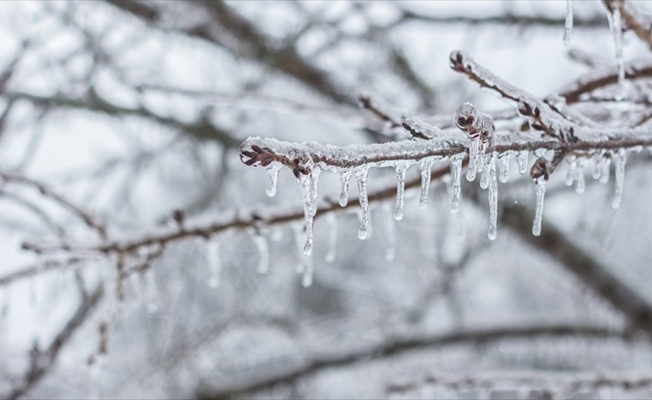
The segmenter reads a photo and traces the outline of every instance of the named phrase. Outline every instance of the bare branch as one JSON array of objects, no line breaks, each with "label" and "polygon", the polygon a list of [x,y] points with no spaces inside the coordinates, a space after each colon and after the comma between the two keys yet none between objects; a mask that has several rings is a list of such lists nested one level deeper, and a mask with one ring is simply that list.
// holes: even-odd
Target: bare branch
[{"label": "bare branch", "polygon": [[463,343],[467,344],[482,343],[511,338],[531,338],[569,336],[607,338],[620,338],[624,336],[623,332],[596,326],[580,325],[555,325],[527,326],[519,325],[510,327],[452,332],[448,334],[427,334],[404,337],[389,338],[378,344],[338,354],[327,354],[310,356],[294,365],[270,369],[259,375],[250,377],[242,381],[232,381],[218,387],[212,387],[208,385],[199,391],[198,396],[205,399],[212,398],[225,398],[231,395],[242,394],[257,390],[267,389],[280,384],[288,384],[327,368],[346,366],[356,363],[395,356],[413,350]]},{"label": "bare branch", "polygon": [[56,336],[48,348],[44,352],[36,347],[31,351],[31,361],[29,370],[26,372],[21,382],[8,393],[0,396],[4,399],[12,400],[17,399],[27,394],[53,367],[61,350],[67,343],[80,326],[85,322],[99,303],[103,296],[103,286],[99,285],[97,289],[89,295],[83,297],[81,304],[73,316],[64,327]]}]

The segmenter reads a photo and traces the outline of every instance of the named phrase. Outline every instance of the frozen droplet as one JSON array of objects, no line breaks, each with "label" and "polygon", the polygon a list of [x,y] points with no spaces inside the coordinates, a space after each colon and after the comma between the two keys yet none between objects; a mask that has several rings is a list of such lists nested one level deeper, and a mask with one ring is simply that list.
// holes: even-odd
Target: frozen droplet
[{"label": "frozen droplet", "polygon": [[255,244],[257,248],[259,257],[259,262],[257,272],[260,274],[266,274],[269,270],[270,261],[269,246],[267,239],[260,232],[256,232],[252,237]]},{"label": "frozen droplet", "polygon": [[466,178],[470,182],[475,180],[476,175],[478,171],[478,165],[476,164],[478,161],[479,143],[480,143],[479,139],[475,139],[471,141],[469,149],[469,164],[467,169]]},{"label": "frozen droplet", "polygon": [[329,235],[328,250],[324,260],[328,263],[331,263],[335,261],[336,257],[337,238],[338,232],[338,228],[337,217],[335,213],[332,212],[327,214],[326,218],[329,226]]},{"label": "frozen droplet", "polygon": [[573,27],[573,11],[572,0],[567,0],[566,5],[565,25],[564,30],[563,42],[566,46],[570,45]]},{"label": "frozen droplet", "polygon": [[522,150],[524,151],[519,151],[516,156],[516,158],[518,169],[520,174],[523,175],[527,172],[528,161],[529,155],[529,151],[527,150]]},{"label": "frozen droplet", "polygon": [[509,151],[505,153],[501,154],[498,158],[499,174],[499,178],[500,182],[505,183],[508,181],[509,177],[510,155]]},{"label": "frozen droplet", "polygon": [[540,236],[541,232],[543,214],[544,202],[546,187],[547,182],[543,176],[535,179],[536,194],[536,199],[535,216],[532,229],[532,234],[535,236]]},{"label": "frozen droplet", "polygon": [[385,229],[386,237],[385,260],[389,262],[394,261],[396,253],[396,243],[395,222],[392,215],[391,203],[387,202],[383,204],[383,213],[385,217],[386,224]]},{"label": "frozen droplet", "polygon": [[214,238],[208,242],[206,246],[206,254],[210,277],[209,275],[208,285],[212,288],[218,288],[220,285],[221,265],[220,244],[218,238]]},{"label": "frozen droplet", "polygon": [[461,193],[461,174],[462,166],[465,155],[463,154],[457,154],[451,158],[451,168],[453,187],[451,199],[451,205],[450,207],[451,213],[457,213],[459,208],[460,199]]},{"label": "frozen droplet", "polygon": [[361,219],[362,221],[361,226],[358,232],[358,236],[362,241],[368,237],[369,223],[369,213],[367,189],[368,166],[363,166],[358,168],[355,172],[358,183],[359,199],[361,210]]},{"label": "frozen droplet", "polygon": [[345,169],[340,174],[341,188],[339,200],[339,205],[344,208],[348,203],[348,192],[349,182],[353,171],[350,169]]},{"label": "frozen droplet", "polygon": [[572,186],[574,182],[576,174],[577,165],[577,161],[574,157],[570,157],[566,159],[566,161],[568,165],[567,172],[565,178],[565,185],[568,186]]},{"label": "frozen droplet", "polygon": [[497,213],[498,195],[496,167],[496,153],[492,153],[489,164],[486,168],[489,170],[488,187],[488,197],[490,212],[490,221],[488,235],[489,240],[495,240],[497,233]]},{"label": "frozen droplet", "polygon": [[615,173],[615,189],[611,204],[614,209],[618,209],[620,206],[624,187],[625,171],[626,158],[627,154],[624,149],[619,149],[613,156],[614,167]]},{"label": "frozen droplet", "polygon": [[430,158],[427,158],[420,161],[421,177],[421,190],[419,203],[419,207],[423,209],[427,208],[428,194],[430,185],[431,177],[431,168],[434,162],[434,160]]},{"label": "frozen droplet", "polygon": [[408,163],[401,162],[396,165],[395,169],[396,171],[397,189],[396,204],[395,208],[394,217],[397,220],[401,220],[403,217],[404,201],[404,195],[405,179],[406,171],[409,165]]},{"label": "frozen droplet", "polygon": [[273,162],[268,165],[266,169],[268,176],[268,184],[266,190],[267,196],[272,197],[276,194],[278,178],[280,169],[282,168],[283,164],[277,162]]},{"label": "frozen droplet", "polygon": [[319,180],[321,169],[314,165],[308,175],[299,174],[298,180],[299,182],[304,204],[304,217],[306,225],[306,241],[304,247],[304,252],[309,256],[312,252],[314,235],[313,230],[314,216],[316,215]]},{"label": "frozen droplet", "polygon": [[575,176],[574,178],[575,182],[575,186],[576,192],[580,194],[584,193],[585,189],[585,178],[583,168],[584,170],[585,160],[580,158],[577,163],[575,170]]}]

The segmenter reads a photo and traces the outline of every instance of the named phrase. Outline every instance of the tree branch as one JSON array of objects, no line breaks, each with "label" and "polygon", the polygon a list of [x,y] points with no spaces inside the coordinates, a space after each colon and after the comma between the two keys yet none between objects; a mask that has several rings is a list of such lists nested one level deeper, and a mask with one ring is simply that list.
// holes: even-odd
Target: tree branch
[{"label": "tree branch", "polygon": [[280,384],[288,384],[327,368],[340,367],[395,356],[409,351],[455,344],[474,344],[490,342],[498,340],[516,338],[534,338],[568,336],[610,338],[622,338],[624,333],[602,327],[583,325],[556,325],[524,326],[517,326],[491,329],[483,329],[453,332],[446,334],[426,334],[418,336],[399,337],[387,339],[381,343],[338,354],[326,354],[309,356],[294,365],[270,369],[257,376],[251,376],[242,381],[233,380],[217,387],[205,386],[198,391],[198,397],[202,399],[213,399],[224,398],[257,390],[267,389]]}]

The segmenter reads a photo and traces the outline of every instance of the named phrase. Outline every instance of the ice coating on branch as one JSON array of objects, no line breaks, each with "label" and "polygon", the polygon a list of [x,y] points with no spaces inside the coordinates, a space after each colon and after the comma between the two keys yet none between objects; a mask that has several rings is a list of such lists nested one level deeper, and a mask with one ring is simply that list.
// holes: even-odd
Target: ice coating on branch
[{"label": "ice coating on branch", "polygon": [[359,202],[361,207],[361,218],[362,222],[358,232],[358,237],[362,240],[366,239],[368,235],[369,225],[369,210],[367,192],[367,185],[368,169],[367,165],[362,167],[358,168],[355,172],[358,183],[359,198]]},{"label": "ice coating on branch", "polygon": [[423,209],[427,208],[428,193],[430,185],[431,177],[431,168],[435,160],[431,158],[426,158],[420,161],[421,177],[421,190],[419,203],[419,207]]},{"label": "ice coating on branch", "polygon": [[335,261],[336,257],[337,237],[338,231],[337,216],[332,212],[327,214],[326,219],[329,226],[329,235],[328,250],[324,260],[328,263],[331,263]]},{"label": "ice coating on branch", "polygon": [[391,206],[390,202],[385,202],[383,205],[383,213],[385,217],[386,225],[385,229],[386,239],[385,260],[389,262],[394,261],[396,254],[396,242],[395,223]]},{"label": "ice coating on branch", "polygon": [[623,32],[621,15],[619,5],[614,2],[611,7],[607,7],[607,14],[611,31],[613,37],[615,48],[615,53],[618,71],[618,84],[619,88],[616,97],[617,100],[623,100],[623,95],[625,72],[623,54]]},{"label": "ice coating on branch", "polygon": [[490,219],[488,237],[491,240],[495,240],[497,233],[497,216],[498,194],[497,182],[496,165],[496,153],[494,152],[491,156],[490,162],[487,168],[489,171],[488,194],[488,198],[490,210]]},{"label": "ice coating on branch", "polygon": [[395,220],[402,220],[403,217],[404,201],[405,177],[407,169],[410,164],[405,162],[400,162],[395,165],[397,184],[397,193],[395,210],[394,215]]},{"label": "ice coating on branch", "polygon": [[624,149],[620,149],[612,156],[613,160],[615,172],[615,189],[611,204],[614,209],[618,209],[620,206],[624,187],[625,171],[626,158],[627,154]]},{"label": "ice coating on branch", "polygon": [[271,197],[275,196],[276,192],[277,184],[278,180],[279,172],[283,165],[278,162],[273,162],[265,168],[268,175],[268,184],[266,188],[266,192],[267,196]]},{"label": "ice coating on branch", "polygon": [[314,234],[313,229],[314,216],[316,215],[319,180],[321,169],[315,165],[308,174],[299,174],[297,178],[299,182],[304,204],[304,215],[306,226],[306,240],[304,248],[304,252],[308,255],[312,254]]},{"label": "ice coating on branch", "polygon": [[505,183],[508,181],[509,177],[510,155],[509,151],[502,154],[498,157],[499,177],[500,182]]},{"label": "ice coating on branch", "polygon": [[530,151],[524,150],[523,151],[519,151],[516,156],[516,159],[519,172],[523,176],[527,171],[529,152]]},{"label": "ice coating on branch", "polygon": [[341,172],[340,173],[341,189],[339,199],[339,205],[344,208],[348,203],[348,193],[349,183],[351,176],[353,172],[351,169],[346,169]]},{"label": "ice coating on branch", "polygon": [[572,0],[566,0],[566,8],[565,23],[563,41],[566,46],[570,45],[573,27],[573,9]]},{"label": "ice coating on branch", "polygon": [[547,180],[542,176],[535,179],[536,201],[535,212],[535,216],[532,229],[532,234],[535,236],[540,236],[541,232],[543,214],[544,202]]},{"label": "ice coating on branch", "polygon": [[580,194],[584,193],[585,189],[585,178],[583,169],[586,161],[583,159],[579,159],[576,164],[575,173],[574,181],[575,179],[575,188],[576,192]]},{"label": "ice coating on branch", "polygon": [[414,117],[402,117],[402,124],[403,128],[407,130],[412,136],[425,139],[430,139],[443,136],[446,134],[441,129],[433,125],[429,124]]},{"label": "ice coating on branch", "polygon": [[214,238],[208,242],[205,249],[206,253],[210,276],[208,282],[209,287],[214,288],[218,288],[220,285],[221,269],[222,269],[220,253],[220,244],[217,238]]},{"label": "ice coating on branch", "polygon": [[253,240],[258,250],[259,258],[259,262],[257,270],[258,274],[266,274],[269,270],[270,261],[269,246],[268,242],[265,236],[258,232],[258,233],[253,234]]},{"label": "ice coating on branch", "polygon": [[464,154],[459,154],[461,155],[456,155],[451,158],[451,170],[453,186],[453,192],[451,198],[451,205],[450,207],[451,213],[458,213],[461,191],[461,178],[462,166],[464,158]]}]

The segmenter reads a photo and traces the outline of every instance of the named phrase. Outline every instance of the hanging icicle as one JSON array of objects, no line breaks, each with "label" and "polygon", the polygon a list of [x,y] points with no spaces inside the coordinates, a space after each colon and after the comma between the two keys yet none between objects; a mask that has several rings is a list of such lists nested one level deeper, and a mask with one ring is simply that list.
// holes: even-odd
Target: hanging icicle
[{"label": "hanging icicle", "polygon": [[266,188],[266,192],[267,196],[271,197],[275,196],[276,192],[279,173],[280,170],[283,166],[283,164],[276,162],[272,162],[266,169],[268,176],[268,184]]},{"label": "hanging icicle", "polygon": [[434,162],[433,158],[425,158],[420,161],[421,177],[421,191],[420,195],[419,206],[422,210],[427,208],[428,194],[430,185],[431,177],[431,169]]},{"label": "hanging icicle", "polygon": [[527,171],[528,164],[529,152],[528,150],[518,151],[516,158],[519,174],[524,175]]},{"label": "hanging icicle", "polygon": [[369,223],[369,211],[367,191],[367,187],[368,167],[364,166],[356,169],[356,177],[358,182],[359,200],[361,208],[361,218],[362,222],[358,232],[359,239],[363,240],[368,237]]},{"label": "hanging icicle", "polygon": [[510,156],[511,156],[510,152],[505,152],[498,157],[499,177],[500,182],[505,183],[507,182],[509,178]]},{"label": "hanging icicle", "polygon": [[397,188],[396,204],[395,208],[394,217],[397,220],[402,220],[403,216],[404,202],[405,176],[409,163],[403,162],[398,162],[395,167],[396,172]]},{"label": "hanging icicle", "polygon": [[350,169],[346,169],[341,172],[340,171],[341,189],[339,199],[339,205],[344,208],[348,203],[348,194],[349,182],[353,171]]},{"label": "hanging icicle", "polygon": [[303,273],[302,282],[302,286],[306,288],[311,286],[313,282],[314,265],[313,262],[312,258],[308,257],[306,261],[305,270]]},{"label": "hanging icicle", "polygon": [[533,223],[532,234],[535,236],[540,236],[541,233],[545,194],[546,190],[546,184],[547,182],[544,176],[542,176],[535,179],[536,193],[536,197],[535,218]]},{"label": "hanging icicle", "polygon": [[624,87],[625,73],[623,51],[623,33],[622,20],[620,11],[619,0],[617,0],[611,3],[611,8],[607,6],[607,13],[609,24],[613,38],[615,47],[615,53],[618,71],[618,91],[615,97],[618,100],[624,100]]},{"label": "hanging icicle", "polygon": [[463,154],[459,154],[451,157],[451,170],[453,186],[453,192],[451,198],[451,205],[450,207],[451,213],[457,213],[459,208],[460,199],[461,193],[461,174],[462,166],[465,155]]},{"label": "hanging icicle", "polygon": [[579,159],[576,164],[574,182],[575,180],[575,188],[576,192],[580,194],[584,193],[585,189],[585,183],[584,166],[587,160],[583,159]]},{"label": "hanging icicle", "polygon": [[497,233],[497,215],[498,193],[497,183],[496,164],[496,153],[494,152],[491,156],[487,169],[489,170],[488,187],[488,198],[490,210],[490,221],[488,235],[489,240],[495,240]]},{"label": "hanging icicle", "polygon": [[305,254],[310,255],[312,252],[314,235],[313,230],[314,216],[316,216],[319,181],[321,170],[316,164],[308,174],[299,174],[297,178],[299,182],[304,204],[304,215],[306,226],[306,241],[304,247]]},{"label": "hanging icicle", "polygon": [[619,149],[613,156],[613,160],[615,172],[615,189],[611,204],[614,209],[618,209],[620,207],[624,186],[625,172],[626,158],[627,154],[624,149]]}]

